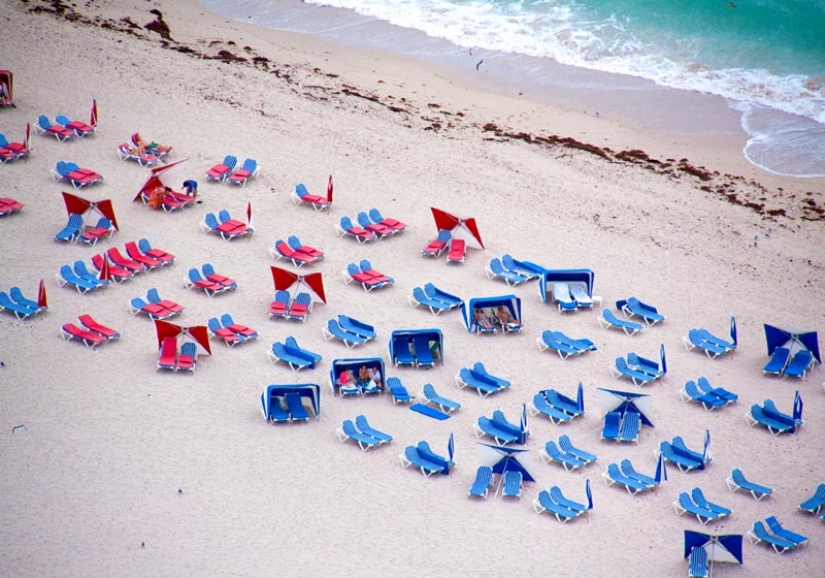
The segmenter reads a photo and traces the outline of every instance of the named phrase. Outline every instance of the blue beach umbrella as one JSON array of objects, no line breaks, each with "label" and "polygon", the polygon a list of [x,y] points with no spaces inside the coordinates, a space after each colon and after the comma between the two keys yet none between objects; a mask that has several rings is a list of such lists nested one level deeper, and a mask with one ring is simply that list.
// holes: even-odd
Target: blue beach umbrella
[{"label": "blue beach umbrella", "polygon": [[591,483],[589,477],[588,479],[587,477],[585,486],[587,499],[588,503],[588,510],[592,510],[593,508],[593,503],[591,487]]},{"label": "blue beach umbrella", "polygon": [[688,558],[693,547],[701,547],[705,549],[712,574],[714,562],[743,564],[743,552],[742,548],[743,538],[742,534],[718,535],[712,535],[688,530],[684,530],[684,557]]},{"label": "blue beach umbrella", "polygon": [[667,368],[665,352],[665,348],[664,344],[661,344],[660,349],[660,367],[663,375],[667,373]]},{"label": "blue beach umbrella", "polygon": [[525,445],[528,434],[528,427],[527,408],[526,404],[523,404],[522,412],[521,416],[520,425],[521,432],[519,438],[519,444]]},{"label": "blue beach umbrella", "polygon": [[508,471],[518,471],[522,473],[523,480],[527,482],[534,482],[535,480],[531,473],[532,465],[530,462],[528,450],[497,446],[484,443],[478,442],[480,458],[483,465],[488,465],[492,467],[493,471],[503,477],[504,473]]},{"label": "blue beach umbrella", "polygon": [[455,448],[454,435],[451,431],[448,442],[447,449],[448,455],[448,459],[450,462],[454,462],[454,454]]},{"label": "blue beach umbrella", "polygon": [[735,317],[732,316],[731,319],[730,332],[730,336],[732,341],[734,345],[738,345],[737,332],[736,322]]},{"label": "blue beach umbrella", "polygon": [[580,412],[584,412],[584,393],[583,386],[582,382],[579,382],[577,392],[577,408]]},{"label": "blue beach umbrella", "polygon": [[597,393],[602,410],[605,414],[612,411],[617,411],[623,415],[629,411],[638,413],[642,423],[652,427],[654,426],[650,418],[652,411],[650,396],[646,394],[601,388],[597,388]]},{"label": "blue beach umbrella", "polygon": [[795,394],[793,408],[794,432],[795,432],[797,426],[802,425],[803,402],[798,389]]},{"label": "blue beach umbrella", "polygon": [[708,449],[710,444],[710,433],[708,428],[706,431],[704,442],[702,458],[702,465],[700,465],[699,469],[704,469],[704,466],[708,459],[709,455]]},{"label": "blue beach umbrella", "polygon": [[660,451],[658,460],[654,478],[657,485],[660,485],[662,482],[667,481],[667,473],[666,462],[664,456]]}]

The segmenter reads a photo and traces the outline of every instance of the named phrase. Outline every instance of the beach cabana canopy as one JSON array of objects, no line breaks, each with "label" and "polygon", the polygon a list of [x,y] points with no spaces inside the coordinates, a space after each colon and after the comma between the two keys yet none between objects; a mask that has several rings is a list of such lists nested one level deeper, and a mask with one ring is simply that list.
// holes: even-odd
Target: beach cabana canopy
[{"label": "beach cabana canopy", "polygon": [[0,106],[13,106],[13,73],[8,70],[0,70],[0,94]]},{"label": "beach cabana canopy", "polygon": [[144,193],[150,194],[159,187],[167,187],[175,191],[175,183],[181,183],[186,178],[184,173],[188,159],[181,159],[181,160],[161,166],[153,167],[149,176],[132,201],[140,201]]},{"label": "beach cabana canopy", "polygon": [[290,295],[290,297],[294,299],[298,293],[305,292],[311,295],[313,302],[317,302],[326,303],[325,291],[321,272],[315,272],[304,275],[298,274],[275,266],[271,266],[271,271],[275,290],[286,290]]},{"label": "beach cabana canopy", "polygon": [[101,217],[106,217],[111,221],[115,229],[119,230],[116,216],[113,208],[112,201],[108,199],[97,201],[91,201],[79,196],[64,191],[62,194],[68,215],[77,214],[81,215],[85,226],[94,228]]},{"label": "beach cabana canopy", "polygon": [[333,360],[330,372],[330,384],[333,394],[337,392],[339,388],[338,376],[345,370],[351,370],[357,375],[359,369],[365,365],[369,368],[378,368],[384,381],[386,381],[386,376],[383,357],[365,357],[363,358],[346,358]]},{"label": "beach cabana canopy", "polygon": [[652,411],[650,396],[646,394],[613,390],[602,388],[597,388],[597,393],[601,407],[604,413],[615,411],[620,412],[623,416],[626,412],[631,411],[639,414],[641,421],[646,425],[653,427],[651,419]]},{"label": "beach cabana canopy", "polygon": [[707,559],[711,565],[711,573],[713,564],[717,562],[739,564],[743,564],[743,552],[742,548],[743,540],[743,535],[739,534],[718,535],[714,535],[688,530],[684,530],[684,557],[689,558],[692,548],[696,547],[700,547],[704,548],[707,554]]},{"label": "beach cabana canopy", "polygon": [[267,386],[266,390],[261,395],[262,410],[265,418],[269,418],[269,411],[272,403],[275,398],[282,398],[289,393],[295,393],[309,400],[315,417],[320,417],[320,386],[316,384],[272,384]]},{"label": "beach cabana canopy", "polygon": [[[543,302],[547,303],[548,295],[552,293],[552,284],[555,282],[584,282],[588,294],[591,298],[593,294],[594,272],[590,269],[554,269],[552,270],[544,270],[543,274],[539,277],[539,294]],[[550,290],[547,289],[550,285]]]},{"label": "beach cabana canopy", "polygon": [[532,467],[529,450],[498,446],[478,442],[479,453],[481,465],[486,465],[492,467],[493,471],[501,476],[508,471],[518,471],[522,473],[523,481],[530,482],[536,481],[531,473]]},{"label": "beach cabana canopy", "polygon": [[474,318],[474,313],[477,308],[489,308],[496,309],[500,306],[505,306],[510,312],[513,317],[521,324],[522,320],[521,299],[513,294],[507,295],[472,298],[462,304],[461,309],[463,321],[468,331],[472,332],[476,331],[476,324]]},{"label": "beach cabana canopy", "polygon": [[822,363],[819,348],[817,334],[815,331],[803,331],[795,329],[789,329],[776,327],[768,324],[764,324],[768,353],[769,357],[779,347],[784,347],[789,348],[792,356],[798,351],[802,349],[810,350],[817,362]]},{"label": "beach cabana canopy", "polygon": [[155,319],[155,325],[159,351],[162,346],[163,340],[168,337],[174,337],[177,339],[178,349],[187,341],[194,342],[197,347],[198,354],[211,355],[211,350],[207,326],[195,326],[185,327],[174,324],[167,321]]},{"label": "beach cabana canopy", "polygon": [[437,231],[442,229],[450,231],[453,239],[464,239],[466,248],[485,249],[474,218],[462,218],[437,208],[431,207]]},{"label": "beach cabana canopy", "polygon": [[428,343],[429,348],[435,360],[443,363],[444,359],[443,346],[443,334],[441,330],[436,328],[428,328],[426,329],[401,329],[393,331],[390,338],[389,347],[390,360],[394,363],[399,349],[407,350],[409,345],[416,336],[424,336]]}]

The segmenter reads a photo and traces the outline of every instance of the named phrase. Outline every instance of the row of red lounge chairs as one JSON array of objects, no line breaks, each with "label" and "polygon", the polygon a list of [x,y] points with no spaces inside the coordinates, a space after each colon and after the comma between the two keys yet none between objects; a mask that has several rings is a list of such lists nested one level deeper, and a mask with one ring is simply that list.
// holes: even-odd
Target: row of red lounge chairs
[{"label": "row of red lounge chairs", "polygon": [[78,340],[88,347],[94,348],[100,345],[120,338],[121,334],[117,331],[97,322],[90,314],[84,314],[77,317],[82,326],[79,326],[72,322],[67,323],[62,326],[61,331],[64,340],[69,341],[74,339]]}]

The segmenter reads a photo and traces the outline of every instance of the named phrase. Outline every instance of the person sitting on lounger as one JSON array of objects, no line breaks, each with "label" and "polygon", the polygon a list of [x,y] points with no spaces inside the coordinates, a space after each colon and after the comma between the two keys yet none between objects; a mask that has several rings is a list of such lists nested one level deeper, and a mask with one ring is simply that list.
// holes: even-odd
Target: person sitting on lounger
[{"label": "person sitting on lounger", "polygon": [[164,200],[166,194],[171,191],[171,188],[164,186],[157,186],[150,194],[149,199],[146,204],[151,208],[161,210]]},{"label": "person sitting on lounger", "polygon": [[489,331],[493,331],[495,328],[492,319],[488,316],[486,312],[479,308],[475,310],[474,317],[475,322],[481,329]]},{"label": "person sitting on lounger", "polygon": [[376,367],[371,367],[373,368],[368,368],[369,379],[367,383],[369,388],[377,387],[378,389],[383,390],[383,386],[381,374],[380,370]]},{"label": "person sitting on lounger", "polygon": [[497,310],[495,315],[498,320],[505,329],[510,330],[518,329],[522,326],[506,306],[502,305]]}]

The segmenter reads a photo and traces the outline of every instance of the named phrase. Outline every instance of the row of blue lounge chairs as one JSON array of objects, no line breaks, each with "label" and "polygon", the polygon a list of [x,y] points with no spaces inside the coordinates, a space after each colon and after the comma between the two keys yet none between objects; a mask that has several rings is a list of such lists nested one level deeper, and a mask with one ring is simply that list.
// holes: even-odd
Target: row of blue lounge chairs
[{"label": "row of blue lounge chairs", "polygon": [[594,305],[594,301],[588,290],[587,285],[583,282],[554,281],[552,289],[552,296],[560,312],[570,311],[574,311],[581,308],[591,309]]},{"label": "row of blue lounge chairs", "polygon": [[372,427],[369,423],[365,415],[357,415],[354,421],[348,419],[343,421],[341,427],[335,432],[342,443],[349,441],[356,442],[363,452],[373,448],[393,441],[393,436]]},{"label": "row of blue lounge chairs", "polygon": [[800,417],[796,419],[792,416],[784,413],[777,408],[774,401],[769,398],[764,401],[762,405],[757,404],[753,404],[750,409],[745,415],[749,425],[752,427],[758,425],[767,428],[771,434],[776,435],[787,433],[794,433],[799,426],[803,423]]},{"label": "row of blue lounge chairs", "polygon": [[611,486],[617,485],[624,488],[629,494],[634,495],[641,492],[654,489],[661,483],[655,478],[641,473],[636,470],[629,459],[624,459],[619,464],[613,463],[609,464],[606,470],[602,475],[604,481],[606,485]]},{"label": "row of blue lounge chairs", "polygon": [[482,362],[476,362],[472,368],[466,367],[460,369],[458,374],[454,378],[459,389],[463,389],[469,387],[476,390],[480,396],[485,397],[491,394],[498,393],[511,386],[511,382],[505,379],[492,375],[487,371]]},{"label": "row of blue lounge chairs", "polygon": [[394,284],[394,279],[374,269],[369,260],[363,259],[358,263],[349,263],[346,269],[342,273],[345,283],[350,284],[354,281],[360,283],[363,289],[367,292],[377,289],[390,286]]},{"label": "row of blue lounge chairs", "polygon": [[[303,398],[299,393],[293,392],[287,392],[282,396],[271,396],[269,400],[268,413],[263,414],[267,420],[273,423],[285,423],[297,421],[308,421],[310,417],[309,413],[303,403]],[[262,396],[266,396],[266,391]]]},{"label": "row of blue lounge chairs", "polygon": [[553,424],[557,424],[569,421],[584,414],[584,408],[579,405],[578,401],[571,398],[552,388],[540,391],[534,395],[527,407],[530,412],[533,416],[542,415],[547,417]]},{"label": "row of blue lounge chairs", "polygon": [[680,471],[685,472],[691,471],[695,469],[703,469],[705,465],[712,461],[712,457],[709,452],[705,454],[691,450],[686,445],[681,436],[676,436],[670,441],[662,441],[659,446],[659,451],[665,460],[676,465]]},{"label": "row of blue lounge chairs", "polygon": [[631,380],[636,386],[643,386],[663,377],[666,373],[666,368],[663,359],[659,362],[642,357],[634,352],[630,352],[624,357],[616,357],[614,364],[609,369],[614,378],[625,378]]},{"label": "row of blue lounge chairs", "polygon": [[301,267],[306,264],[316,263],[324,258],[324,252],[313,247],[302,244],[297,236],[292,235],[288,237],[286,241],[282,239],[277,239],[269,252],[277,262],[284,258],[290,261],[297,267]]},{"label": "row of blue lounge chairs", "polygon": [[402,334],[393,334],[392,353],[392,360],[395,366],[408,366],[430,368],[435,366],[437,356],[436,356],[431,348],[430,338],[424,333]]},{"label": "row of blue lounge chairs", "polygon": [[566,359],[567,357],[579,355],[591,351],[596,351],[598,348],[592,341],[586,338],[571,338],[561,331],[545,330],[536,340],[539,351],[545,351],[549,349],[556,352],[562,359]]},{"label": "row of blue lounge chairs", "polygon": [[110,237],[116,230],[111,220],[106,217],[100,217],[94,226],[86,226],[83,218],[80,214],[72,213],[68,215],[67,224],[59,231],[55,234],[54,239],[61,242],[71,243],[81,241],[87,244],[92,245],[96,244],[99,239]]},{"label": "row of blue lounge chairs", "polygon": [[712,386],[706,377],[702,376],[695,381],[691,380],[687,381],[684,386],[679,392],[680,396],[686,402],[693,401],[701,404],[705,410],[709,411],[726,406],[737,401],[739,396],[723,388]]},{"label": "row of blue lounge chairs", "polygon": [[223,340],[226,345],[231,347],[257,338],[259,334],[256,330],[244,325],[236,323],[230,314],[226,313],[218,317],[211,317],[207,322],[207,327],[212,336],[218,337]]},{"label": "row of blue lounge chairs", "polygon": [[702,525],[706,525],[709,522],[719,520],[728,516],[732,513],[732,510],[723,506],[711,502],[706,499],[701,489],[697,487],[692,489],[690,493],[686,492],[681,492],[673,504],[674,508],[679,515],[688,514],[695,516]]},{"label": "row of blue lounge chairs", "polygon": [[6,311],[14,315],[18,319],[22,320],[36,315],[46,310],[48,305],[41,305],[36,301],[26,297],[18,286],[12,286],[8,292],[0,291],[0,311]]},{"label": "row of blue lounge chairs", "polygon": [[412,307],[424,306],[429,309],[432,314],[436,315],[462,306],[464,302],[458,297],[441,290],[431,283],[428,283],[420,287],[414,287],[410,296],[408,296],[408,301]]},{"label": "row of blue lounge chairs", "polygon": [[249,180],[258,176],[260,172],[260,167],[256,159],[246,158],[241,167],[237,169],[238,158],[233,155],[226,155],[222,163],[215,165],[206,171],[205,175],[208,180],[227,183],[243,187]]},{"label": "row of blue lounge chairs", "polygon": [[413,467],[419,470],[425,477],[429,477],[435,474],[449,475],[450,470],[455,464],[452,460],[433,451],[427,441],[420,441],[416,446],[407,446],[404,451],[399,457],[401,463],[404,468]]},{"label": "row of blue lounge chairs", "polygon": [[588,512],[592,506],[580,503],[569,499],[565,497],[560,487],[554,486],[547,490],[540,490],[533,502],[534,511],[539,514],[547,513],[554,516],[558,522],[564,523],[577,518]]},{"label": "row of blue lounge chairs", "polygon": [[800,378],[804,378],[808,370],[813,366],[815,359],[811,351],[807,349],[799,349],[792,356],[790,349],[783,347],[777,347],[773,352],[769,361],[763,369],[764,375],[773,375]]},{"label": "row of blue lounge chairs", "polygon": [[488,279],[501,279],[510,286],[516,286],[529,281],[537,279],[540,275],[538,268],[534,269],[521,262],[517,261],[509,254],[505,254],[500,258],[492,258],[485,269]]},{"label": "row of blue lounge chairs", "polygon": [[293,336],[289,336],[282,342],[273,342],[270,349],[267,352],[268,359],[273,363],[281,362],[286,364],[295,372],[305,369],[314,369],[322,358],[321,355],[308,350],[301,347]]},{"label": "row of blue lounge chairs", "polygon": [[[807,543],[809,539],[805,536],[784,528],[778,519],[774,516],[769,516],[763,521],[759,520],[753,523],[752,527],[748,532],[748,538],[752,544],[765,544],[772,548],[775,552],[780,554],[794,549]],[[766,523],[769,527],[764,527]]]},{"label": "row of blue lounge chairs", "polygon": [[541,458],[544,462],[549,464],[554,462],[560,464],[568,471],[572,471],[594,462],[598,458],[595,454],[576,448],[566,434],[562,434],[557,442],[553,440],[549,440],[539,452]]},{"label": "row of blue lounge chairs", "polygon": [[39,115],[36,124],[31,125],[36,135],[53,136],[60,142],[64,142],[78,138],[84,137],[94,133],[95,127],[71,120],[63,115],[56,117],[56,123],[52,123],[47,115]]},{"label": "row of blue lounge chairs", "polygon": [[737,341],[730,341],[717,337],[704,328],[694,328],[689,330],[688,334],[683,339],[683,343],[688,351],[695,350],[704,352],[710,358],[715,358],[735,351],[737,347]]},{"label": "row of blue lounge chairs", "polygon": [[[468,491],[469,497],[478,497],[486,500],[490,488],[495,484],[495,475],[491,466],[481,465],[477,470],[475,478]],[[522,491],[523,475],[521,471],[515,470],[507,470],[501,475],[500,482],[503,497],[520,498]]]},{"label": "row of blue lounge chairs", "polygon": [[502,446],[511,443],[517,443],[521,444],[525,443],[526,438],[530,436],[530,431],[521,425],[514,424],[509,421],[501,410],[494,410],[491,417],[483,416],[479,417],[473,427],[477,437],[487,436],[492,439],[497,445]]},{"label": "row of blue lounge chairs", "polygon": [[632,411],[627,411],[623,413],[618,411],[611,411],[604,415],[601,439],[605,440],[637,443],[642,425],[639,413]]},{"label": "row of blue lounge chairs", "polygon": [[339,315],[337,319],[335,318],[328,320],[327,326],[322,328],[322,332],[326,341],[335,339],[341,342],[350,349],[367,342],[376,338],[377,334],[373,326],[344,315]]}]

